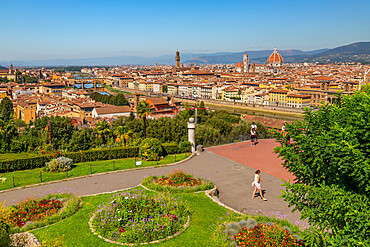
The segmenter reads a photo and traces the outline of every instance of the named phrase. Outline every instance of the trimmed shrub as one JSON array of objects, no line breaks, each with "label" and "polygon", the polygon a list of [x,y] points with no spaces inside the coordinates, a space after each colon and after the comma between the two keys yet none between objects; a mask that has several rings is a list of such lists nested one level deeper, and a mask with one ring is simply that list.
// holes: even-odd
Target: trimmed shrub
[{"label": "trimmed shrub", "polygon": [[156,158],[162,154],[162,146],[159,140],[154,138],[147,138],[143,140],[140,146],[139,153],[140,156],[148,160],[156,160]]},{"label": "trimmed shrub", "polygon": [[[102,160],[119,159],[131,157],[139,157],[139,147],[135,146],[127,146],[125,147],[105,148],[88,150],[84,151],[63,153],[63,156],[72,159],[74,163],[88,162],[91,161]],[[20,170],[25,170],[39,168],[44,167],[46,163],[51,161],[55,157],[50,154],[46,155],[37,155],[32,157],[20,158],[14,158],[2,160],[0,162],[0,172],[2,173],[15,171]],[[159,155],[173,154],[178,152],[178,145],[175,143],[164,143],[160,148]]]},{"label": "trimmed shrub", "polygon": [[[71,159],[76,163],[92,161],[101,160],[119,159],[138,156],[139,151],[138,147],[118,147],[116,148],[94,149],[85,151],[64,153],[63,155]],[[0,161],[0,172],[8,172],[20,170],[24,170],[37,168],[44,167],[46,163],[50,161],[54,158],[53,155],[41,155],[36,157],[16,159],[12,159]]]},{"label": "trimmed shrub", "polygon": [[179,152],[182,153],[189,152],[191,151],[192,143],[188,141],[182,141],[181,143],[180,141],[179,148]]},{"label": "trimmed shrub", "polygon": [[44,170],[48,172],[59,172],[66,171],[71,169],[73,164],[73,160],[69,158],[63,157],[59,157],[55,159],[54,159],[47,163],[46,163]]},{"label": "trimmed shrub", "polygon": [[171,154],[180,153],[178,149],[179,149],[179,147],[177,143],[164,143],[162,144],[163,150],[163,155]]},{"label": "trimmed shrub", "polygon": [[12,159],[0,161],[0,172],[9,172],[19,170],[24,170],[37,168],[42,167],[44,166],[46,162],[50,161],[53,157],[53,155],[40,155],[35,157],[16,159]]},{"label": "trimmed shrub", "polygon": [[10,236],[10,226],[0,221],[0,246],[9,246],[11,241]]}]

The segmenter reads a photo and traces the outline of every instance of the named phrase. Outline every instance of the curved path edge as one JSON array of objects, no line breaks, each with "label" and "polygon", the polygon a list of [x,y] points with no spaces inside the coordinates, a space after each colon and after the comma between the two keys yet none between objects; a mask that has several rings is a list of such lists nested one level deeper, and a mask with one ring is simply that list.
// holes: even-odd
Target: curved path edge
[{"label": "curved path edge", "polygon": [[64,179],[52,181],[43,183],[39,183],[25,186],[17,187],[10,189],[0,191],[0,194],[3,193],[19,190],[27,188],[35,187],[40,186],[57,183],[66,181],[70,181],[80,179],[97,176],[110,174],[140,170],[154,168],[165,167],[178,165],[191,159],[197,153],[192,153],[190,156],[180,161],[174,163],[159,165],[132,168],[121,170],[107,172],[91,174],[87,175]]}]

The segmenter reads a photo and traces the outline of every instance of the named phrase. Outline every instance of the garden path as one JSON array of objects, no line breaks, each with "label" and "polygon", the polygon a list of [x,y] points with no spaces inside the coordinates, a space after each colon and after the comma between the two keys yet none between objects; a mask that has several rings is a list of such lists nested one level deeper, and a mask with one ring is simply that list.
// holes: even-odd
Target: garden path
[{"label": "garden path", "polygon": [[[285,170],[281,168],[280,161],[273,152],[273,148],[277,145],[274,140],[261,140],[258,145],[251,147],[249,141],[235,144],[231,144],[209,148],[205,151],[185,162],[175,166],[161,167],[138,170],[117,172],[78,179],[60,182],[6,192],[0,192],[0,201],[6,200],[7,205],[19,200],[29,197],[39,196],[51,191],[56,191],[68,188],[82,196],[94,194],[114,191],[136,186],[147,176],[152,175],[159,175],[166,174],[178,168],[193,174],[197,177],[210,176],[217,186],[220,192],[219,198],[221,202],[237,210],[242,211],[246,210],[251,212],[260,210],[266,213],[274,211],[279,211],[281,215],[286,215],[287,219],[293,223],[298,220],[300,215],[298,212],[292,213],[287,203],[281,198],[279,198],[284,187],[281,187],[282,179],[291,178],[291,175]],[[251,199],[253,189],[250,185],[254,178],[254,172],[257,168],[261,170],[262,187],[265,191],[265,195],[268,201],[264,201],[259,198]]]}]

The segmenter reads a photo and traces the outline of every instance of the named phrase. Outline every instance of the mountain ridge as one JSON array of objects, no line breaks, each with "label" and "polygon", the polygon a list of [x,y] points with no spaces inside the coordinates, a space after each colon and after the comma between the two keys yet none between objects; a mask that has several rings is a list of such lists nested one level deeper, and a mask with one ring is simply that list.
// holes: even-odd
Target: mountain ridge
[{"label": "mountain ridge", "polygon": [[[288,63],[297,62],[317,62],[321,63],[350,62],[359,62],[370,63],[370,42],[359,42],[341,46],[331,49],[322,49],[310,51],[304,51],[296,49],[277,50],[283,56],[284,62]],[[167,64],[174,64],[174,60],[175,54],[171,55],[164,55],[153,57],[129,56],[106,57],[67,59],[30,60],[18,60],[12,61],[14,66],[30,67],[33,66],[91,66],[114,65],[142,65]],[[208,53],[188,53],[180,54],[182,63],[189,64],[230,64],[242,61],[243,54],[248,54],[251,63],[266,63],[267,58],[274,50],[260,50],[258,51],[226,52]],[[6,61],[2,60],[0,64],[5,67],[9,65],[11,61]]]}]

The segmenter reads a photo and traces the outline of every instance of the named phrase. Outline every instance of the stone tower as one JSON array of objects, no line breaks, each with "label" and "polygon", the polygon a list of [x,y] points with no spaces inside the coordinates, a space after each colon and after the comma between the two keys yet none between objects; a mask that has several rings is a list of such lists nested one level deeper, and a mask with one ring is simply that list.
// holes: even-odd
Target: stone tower
[{"label": "stone tower", "polygon": [[176,60],[176,68],[179,68],[180,66],[180,54],[178,50],[176,53],[175,62]]},{"label": "stone tower", "polygon": [[247,54],[243,54],[243,73],[248,73],[249,71],[249,55]]}]

